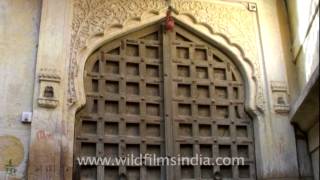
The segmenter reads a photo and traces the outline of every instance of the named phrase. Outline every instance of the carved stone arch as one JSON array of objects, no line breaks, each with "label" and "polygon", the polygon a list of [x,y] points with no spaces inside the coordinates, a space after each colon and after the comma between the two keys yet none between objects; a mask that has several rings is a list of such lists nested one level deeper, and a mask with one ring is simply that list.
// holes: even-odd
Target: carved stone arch
[{"label": "carved stone arch", "polygon": [[[258,85],[255,73],[255,67],[252,62],[254,60],[249,60],[246,56],[241,46],[231,42],[226,35],[213,33],[213,32],[209,25],[197,22],[196,18],[189,14],[174,14],[174,18],[176,22],[183,27],[194,33],[198,36],[204,39],[209,43],[216,46],[230,57],[238,68],[245,83],[245,107],[247,112],[254,117],[259,116],[258,106],[256,98]],[[123,24],[114,24],[107,28],[104,32],[100,32],[92,35],[86,41],[86,45],[81,49],[79,49],[75,59],[77,59],[75,76],[71,78],[74,84],[75,94],[76,99],[70,108],[74,113],[85,104],[85,98],[83,77],[85,64],[88,58],[96,49],[113,40],[144,28],[150,25],[158,23],[165,18],[165,11],[160,12],[156,11],[148,11],[138,18],[130,18]]]}]

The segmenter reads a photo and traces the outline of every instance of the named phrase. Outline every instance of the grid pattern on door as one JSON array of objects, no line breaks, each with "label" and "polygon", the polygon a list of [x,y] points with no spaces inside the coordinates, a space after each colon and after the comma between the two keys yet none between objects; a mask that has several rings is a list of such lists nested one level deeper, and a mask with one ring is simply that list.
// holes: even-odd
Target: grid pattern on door
[{"label": "grid pattern on door", "polygon": [[[120,39],[100,48],[90,57],[86,66],[85,85],[87,102],[85,107],[79,112],[77,117],[78,121],[76,129],[76,155],[80,156],[115,157],[126,157],[132,154],[136,157],[141,153],[155,154],[162,157],[164,153],[163,124],[163,91],[162,68],[162,55],[161,36],[158,25],[146,29],[142,32],[135,33]],[[130,180],[149,180],[164,179],[164,168],[159,166],[138,166],[131,164],[125,166],[81,166],[75,174],[76,179],[96,179],[117,180],[121,177]]]},{"label": "grid pattern on door", "polygon": [[182,180],[198,180],[213,179],[218,171],[225,179],[255,179],[255,163],[252,122],[244,110],[244,85],[243,80],[236,66],[225,53],[177,25],[173,32],[163,32],[160,23],[122,37],[106,44],[95,51],[89,58],[85,67],[85,80],[86,104],[76,115],[77,121],[75,131],[75,158],[80,156],[113,157],[126,157],[132,154],[136,157],[140,154],[155,154],[159,156],[173,156],[192,157],[200,154],[204,157],[210,157],[213,162],[216,157],[245,157],[245,166],[177,166],[173,167],[124,165],[120,166],[78,166],[76,159],[74,166],[74,179],[83,179],[114,180],[118,179],[137,180]]},{"label": "grid pattern on door", "polygon": [[211,158],[212,162],[216,157],[245,157],[245,166],[184,166],[176,167],[176,179],[213,179],[217,171],[225,178],[238,179],[254,179],[255,175],[253,140],[251,124],[251,120],[244,111],[244,90],[242,78],[236,67],[225,54],[214,47],[207,44],[181,28],[176,27],[171,39],[172,59],[172,78],[173,110],[174,148],[175,154],[184,157],[194,157],[198,154],[199,156]]}]

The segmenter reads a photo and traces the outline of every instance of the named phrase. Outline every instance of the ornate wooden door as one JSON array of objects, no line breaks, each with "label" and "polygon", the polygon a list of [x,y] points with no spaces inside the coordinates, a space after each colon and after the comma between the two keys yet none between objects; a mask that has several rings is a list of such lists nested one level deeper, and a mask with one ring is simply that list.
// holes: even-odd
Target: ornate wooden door
[{"label": "ornate wooden door", "polygon": [[[87,103],[76,115],[77,120],[75,132],[75,154],[74,175],[75,179],[105,179],[116,180],[120,179],[135,180],[152,180],[213,179],[220,174],[225,178],[236,179],[255,179],[255,161],[253,140],[252,123],[244,110],[244,90],[242,77],[233,62],[223,52],[179,26],[172,32],[165,32],[159,23],[110,42],[98,49],[91,55],[86,64],[84,77]],[[131,165],[115,166],[79,166],[76,158],[81,156],[112,157],[125,157],[132,154],[136,156],[147,153],[163,157],[172,157],[180,155],[184,157],[191,157],[197,154],[214,159],[218,157],[245,157],[245,166],[135,166]]]}]

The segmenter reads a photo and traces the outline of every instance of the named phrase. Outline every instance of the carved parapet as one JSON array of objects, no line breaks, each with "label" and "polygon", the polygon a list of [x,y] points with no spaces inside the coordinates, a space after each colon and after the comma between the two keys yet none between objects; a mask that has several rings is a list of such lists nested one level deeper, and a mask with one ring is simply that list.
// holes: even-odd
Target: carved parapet
[{"label": "carved parapet", "polygon": [[37,101],[38,101],[38,105],[41,107],[48,108],[54,108],[58,106],[59,102],[59,86],[61,79],[61,78],[58,72],[54,69],[40,69],[40,72],[38,76],[39,78],[39,93]]}]

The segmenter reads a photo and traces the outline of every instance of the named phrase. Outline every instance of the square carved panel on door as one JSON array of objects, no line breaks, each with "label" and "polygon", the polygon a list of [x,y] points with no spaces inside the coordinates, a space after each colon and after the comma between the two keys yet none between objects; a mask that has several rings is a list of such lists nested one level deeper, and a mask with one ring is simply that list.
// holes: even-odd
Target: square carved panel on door
[{"label": "square carved panel on door", "polygon": [[179,135],[182,136],[188,137],[189,135],[189,137],[193,136],[192,129],[192,124],[179,124]]},{"label": "square carved panel on door", "polygon": [[207,51],[204,49],[195,49],[195,59],[198,60],[207,60]]},{"label": "square carved panel on door", "polygon": [[214,68],[214,79],[217,80],[226,80],[227,79],[226,74],[226,70],[222,68]]},{"label": "square carved panel on door", "polygon": [[147,84],[146,87],[146,95],[151,96],[160,96],[160,91],[159,87],[160,88],[158,84]]},{"label": "square carved panel on door", "polygon": [[108,166],[110,167],[106,167],[105,170],[104,175],[105,173],[105,180],[118,180],[119,178],[119,167],[115,166]]},{"label": "square carved panel on door", "polygon": [[159,116],[160,114],[160,106],[159,104],[151,103],[147,103],[146,105],[146,109],[147,115],[155,116]]},{"label": "square carved panel on door", "polygon": [[94,166],[81,166],[80,180],[81,179],[97,179],[97,168]]},{"label": "square carved panel on door", "polygon": [[129,136],[139,136],[140,134],[140,128],[138,123],[127,123],[126,126],[126,134]]},{"label": "square carved panel on door", "polygon": [[133,44],[127,44],[126,51],[126,55],[129,56],[137,56],[135,57],[139,56],[139,45]]},{"label": "square carved panel on door", "polygon": [[228,91],[227,87],[225,87],[219,86],[221,87],[217,86],[215,88],[215,97],[223,99],[227,99],[228,97]]},{"label": "square carved panel on door", "polygon": [[179,65],[177,67],[177,76],[180,77],[190,77],[190,68],[189,66]]},{"label": "square carved panel on door", "polygon": [[231,145],[219,145],[219,156],[222,157],[232,157],[231,149]]},{"label": "square carved panel on door", "polygon": [[218,136],[221,137],[230,137],[230,126],[228,125],[218,125]]},{"label": "square carved panel on door", "polygon": [[127,70],[126,75],[129,76],[139,76],[139,64],[137,63],[127,63],[127,68],[126,66]]},{"label": "square carved panel on door", "polygon": [[209,98],[210,96],[209,90],[209,86],[203,85],[198,85],[197,88],[197,97],[200,98]]},{"label": "square carved panel on door", "polygon": [[159,67],[158,65],[147,65],[146,68],[147,74],[146,72],[147,77],[159,77],[160,74]]},{"label": "square carved panel on door", "polygon": [[213,156],[212,145],[208,144],[210,145],[206,144],[202,144],[204,145],[200,145],[200,153],[203,157],[212,158]]},{"label": "square carved panel on door", "polygon": [[245,126],[237,126],[236,129],[237,137],[248,137],[247,127]]},{"label": "square carved panel on door", "polygon": [[193,145],[191,144],[180,144],[180,153],[181,157],[193,157]]},{"label": "square carved panel on door", "polygon": [[154,167],[150,166],[152,167],[147,167],[147,180],[161,180],[161,171],[160,167]]},{"label": "square carved panel on door", "polygon": [[119,151],[118,144],[113,144],[108,143],[104,144],[104,155],[108,157],[112,157],[114,158],[118,157],[119,153],[118,153]]},{"label": "square carved panel on door", "polygon": [[213,179],[214,176],[213,171],[213,167],[211,166],[201,166],[201,178],[204,179]]},{"label": "square carved panel on door", "polygon": [[127,82],[126,86],[126,90],[127,94],[134,95],[139,95],[139,83],[133,82]]},{"label": "square carved panel on door", "polygon": [[223,177],[228,178],[232,178],[233,176],[232,166],[220,166],[220,172],[222,176]]},{"label": "square carved panel on door", "polygon": [[133,155],[133,157],[139,157],[140,151],[140,145],[138,144],[127,144],[126,147],[126,154],[129,155]]},{"label": "square carved panel on door", "polygon": [[119,74],[120,71],[119,66],[119,62],[113,61],[107,61],[106,64],[106,73],[111,74]]},{"label": "square carved panel on door", "polygon": [[146,57],[149,58],[154,59],[158,59],[159,57],[159,48],[157,47],[151,46],[147,46],[146,49]]},{"label": "square carved panel on door", "polygon": [[216,105],[216,113],[217,117],[222,118],[228,118],[229,116],[229,107],[227,106],[222,105],[218,105],[217,107]]},{"label": "square carved panel on door", "polygon": [[199,127],[199,136],[202,137],[210,137],[212,136],[212,132],[211,125],[209,124],[200,124]]},{"label": "square carved panel on door", "polygon": [[107,93],[118,94],[119,92],[119,82],[117,81],[108,81],[110,80],[106,81],[106,88],[105,88]]},{"label": "square carved panel on door", "polygon": [[127,102],[126,105],[127,110],[127,114],[138,115],[139,115],[140,111],[140,104],[137,102]]},{"label": "square carved panel on door", "polygon": [[186,116],[191,116],[192,112],[191,108],[191,104],[180,104],[179,103],[178,108],[179,115]]},{"label": "square carved panel on door", "polygon": [[197,78],[202,79],[208,79],[208,71],[207,67],[196,67]]},{"label": "square carved panel on door", "polygon": [[149,154],[156,155],[154,156],[160,157],[161,155],[161,149],[160,145],[147,145],[147,149],[146,153]]},{"label": "square carved panel on door", "polygon": [[242,166],[238,166],[239,176],[241,178],[250,178],[250,166],[248,165],[244,165]]},{"label": "square carved panel on door", "polygon": [[190,55],[189,57],[189,49],[186,47],[177,47],[176,49],[177,57],[183,59],[189,59]]},{"label": "square carved panel on door", "polygon": [[181,171],[180,175],[181,173],[181,178],[184,179],[193,179],[195,177],[194,172],[194,167],[192,166],[181,166]]},{"label": "square carved panel on door", "polygon": [[96,143],[90,143],[82,142],[81,145],[81,155],[84,156],[96,156]]},{"label": "square carved panel on door", "polygon": [[117,122],[106,122],[105,125],[105,135],[118,135],[119,133],[119,123]]},{"label": "square carved panel on door", "polygon": [[238,156],[241,157],[245,158],[249,158],[249,149],[248,145],[238,145],[237,148]]},{"label": "square carved panel on door", "polygon": [[131,180],[139,180],[140,178],[140,167],[129,167],[131,166],[127,167],[127,176],[128,178],[126,179]]},{"label": "square carved panel on door", "polygon": [[147,124],[146,127],[146,136],[153,137],[160,137],[161,133],[161,131],[160,124]]},{"label": "square carved panel on door", "polygon": [[211,109],[210,105],[198,105],[198,116],[203,117],[207,117],[211,116]]},{"label": "square carved panel on door", "polygon": [[191,97],[191,86],[187,84],[178,84],[177,93],[178,98],[179,96],[182,97]]},{"label": "square carved panel on door", "polygon": [[97,122],[93,121],[82,121],[82,133],[87,134],[96,134],[97,132]]},{"label": "square carved panel on door", "polygon": [[119,103],[116,101],[105,101],[105,112],[107,113],[118,114],[119,112]]}]

